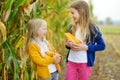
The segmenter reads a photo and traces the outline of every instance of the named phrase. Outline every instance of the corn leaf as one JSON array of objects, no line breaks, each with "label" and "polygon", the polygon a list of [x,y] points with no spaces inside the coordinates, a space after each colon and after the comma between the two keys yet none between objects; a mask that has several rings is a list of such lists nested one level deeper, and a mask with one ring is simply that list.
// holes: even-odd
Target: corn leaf
[{"label": "corn leaf", "polygon": [[15,19],[15,16],[18,15],[18,8],[16,8],[12,10],[9,17],[8,21],[12,21],[10,20]]},{"label": "corn leaf", "polygon": [[27,67],[25,65],[25,80],[30,80],[29,77],[29,75]]},{"label": "corn leaf", "polygon": [[27,2],[31,0],[17,0],[15,8],[17,8],[21,6],[26,3],[29,3]]},{"label": "corn leaf", "polygon": [[15,0],[7,0],[6,3],[5,7],[5,11],[7,11],[12,5],[14,1]]},{"label": "corn leaf", "polygon": [[1,73],[3,63],[0,63],[0,71]]},{"label": "corn leaf", "polygon": [[[11,44],[10,46],[10,40],[12,39],[9,39],[5,41],[2,45],[3,49],[8,49],[10,51],[10,55],[12,58],[13,63],[14,67],[14,80],[18,80],[19,76],[18,77],[19,68],[19,64],[15,54],[15,50],[12,46]],[[10,36],[9,38],[11,38]]]}]

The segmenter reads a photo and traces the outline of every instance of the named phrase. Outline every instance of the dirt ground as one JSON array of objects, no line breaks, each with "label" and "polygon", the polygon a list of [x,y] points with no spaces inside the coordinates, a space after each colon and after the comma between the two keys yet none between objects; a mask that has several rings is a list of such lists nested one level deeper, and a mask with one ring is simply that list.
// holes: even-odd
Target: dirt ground
[{"label": "dirt ground", "polygon": [[106,44],[106,49],[105,51],[97,52],[96,60],[95,63],[95,67],[94,65],[92,75],[90,80],[120,80],[120,75],[119,77],[120,73],[120,40],[119,42],[120,38],[120,35],[104,35],[105,40]]}]

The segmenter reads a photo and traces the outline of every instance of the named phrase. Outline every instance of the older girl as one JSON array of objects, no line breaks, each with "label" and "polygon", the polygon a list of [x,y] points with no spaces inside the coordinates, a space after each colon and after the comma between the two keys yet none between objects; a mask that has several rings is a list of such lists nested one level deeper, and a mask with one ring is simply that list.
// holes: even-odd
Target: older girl
[{"label": "older girl", "polygon": [[67,49],[68,48],[70,49],[68,54],[67,61],[68,59],[67,67],[66,76],[66,80],[89,80],[89,78],[91,74],[91,68],[94,64],[95,56],[95,52],[98,51],[103,50],[105,49],[105,45],[104,41],[102,37],[102,35],[98,27],[93,23],[92,22],[90,18],[90,13],[88,5],[85,1],[81,0],[78,0],[74,2],[70,5],[70,12],[71,12],[74,23],[73,23],[71,28],[70,30],[71,34],[73,34],[77,39],[81,41],[81,44],[77,44],[73,41],[69,40],[66,42]]}]

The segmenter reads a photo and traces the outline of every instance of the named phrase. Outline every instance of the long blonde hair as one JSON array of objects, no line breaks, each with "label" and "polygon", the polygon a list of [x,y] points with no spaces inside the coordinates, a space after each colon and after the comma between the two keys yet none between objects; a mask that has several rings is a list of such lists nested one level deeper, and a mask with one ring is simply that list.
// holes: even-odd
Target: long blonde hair
[{"label": "long blonde hair", "polygon": [[[82,0],[78,0],[74,2],[70,5],[70,8],[73,8],[77,10],[80,16],[79,22],[81,33],[81,37],[82,35],[83,40],[86,40],[86,36],[85,38],[84,36],[86,30],[86,35],[89,36],[90,35],[90,31],[89,27],[92,23],[93,26],[93,24],[90,18],[90,14],[89,7],[87,3],[88,2],[86,2]],[[75,34],[76,28],[76,23],[73,24],[72,33]]]},{"label": "long blonde hair", "polygon": [[28,23],[28,28],[27,41],[27,46],[29,43],[30,42],[34,39],[36,38],[34,37],[38,37],[38,35],[37,30],[41,27],[43,23],[46,23],[46,21],[41,19],[31,19]]}]

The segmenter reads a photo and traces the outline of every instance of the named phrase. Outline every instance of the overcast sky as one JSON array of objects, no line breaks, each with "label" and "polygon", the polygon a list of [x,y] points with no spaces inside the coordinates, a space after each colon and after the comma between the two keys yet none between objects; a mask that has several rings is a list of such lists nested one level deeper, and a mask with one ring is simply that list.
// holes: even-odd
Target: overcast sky
[{"label": "overcast sky", "polygon": [[[104,20],[108,17],[110,17],[112,21],[120,21],[120,0],[92,0],[93,5],[94,7],[93,11],[94,15],[98,17],[98,20]],[[86,0],[87,2],[89,1],[87,0]]]}]

